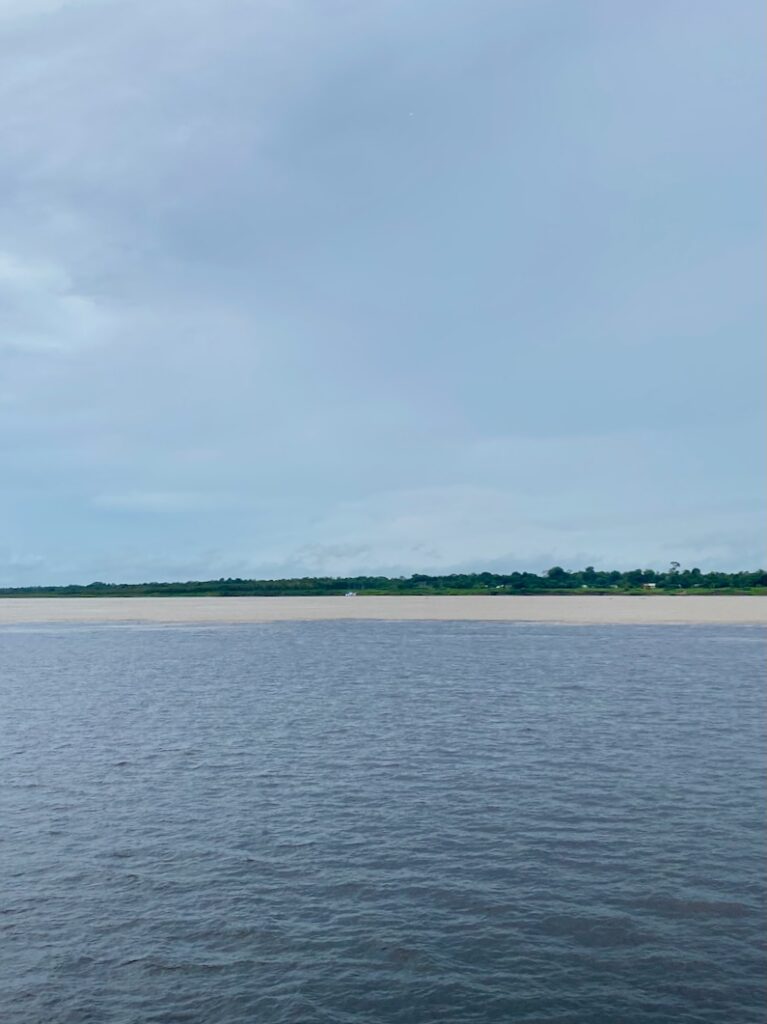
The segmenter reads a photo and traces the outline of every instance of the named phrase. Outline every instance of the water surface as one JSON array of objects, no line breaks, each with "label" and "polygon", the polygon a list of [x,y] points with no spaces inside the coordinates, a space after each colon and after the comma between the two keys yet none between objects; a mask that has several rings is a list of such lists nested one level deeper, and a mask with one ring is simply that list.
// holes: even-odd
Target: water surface
[{"label": "water surface", "polygon": [[0,628],[3,901],[0,1000],[5,1024],[237,1024],[244,1022],[618,1024],[763,1024],[762,984],[764,631],[748,626],[571,626],[464,623],[313,622],[225,626],[21,626]]}]

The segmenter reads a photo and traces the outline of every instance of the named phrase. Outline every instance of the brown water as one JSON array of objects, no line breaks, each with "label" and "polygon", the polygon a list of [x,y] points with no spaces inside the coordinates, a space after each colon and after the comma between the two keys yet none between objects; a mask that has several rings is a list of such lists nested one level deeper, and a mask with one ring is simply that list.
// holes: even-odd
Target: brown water
[{"label": "brown water", "polygon": [[724,624],[767,624],[767,596],[669,596],[665,595],[547,596],[494,596],[274,597],[212,597],[52,598],[0,599],[0,623],[49,622],[220,622],[224,623],[346,619],[558,622],[576,624],[620,623],[625,624],[697,623]]}]

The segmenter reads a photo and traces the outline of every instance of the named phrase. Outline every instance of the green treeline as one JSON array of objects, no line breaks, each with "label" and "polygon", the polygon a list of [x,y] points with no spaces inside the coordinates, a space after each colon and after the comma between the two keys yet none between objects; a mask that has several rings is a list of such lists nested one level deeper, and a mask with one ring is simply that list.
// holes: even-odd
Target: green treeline
[{"label": "green treeline", "polygon": [[259,580],[232,578],[205,581],[129,584],[95,582],[90,584],[48,587],[0,588],[0,596],[9,597],[81,596],[307,596],[340,595],[351,592],[358,594],[514,594],[647,592],[678,593],[758,593],[767,591],[767,572],[762,570],[736,573],[713,572],[703,573],[699,568],[683,569],[675,561],[668,570],[637,569],[625,572],[597,570],[593,567],[570,572],[557,565],[541,575],[526,572],[496,573],[468,573],[434,576],[423,574],[392,578],[381,576],[330,577]]}]

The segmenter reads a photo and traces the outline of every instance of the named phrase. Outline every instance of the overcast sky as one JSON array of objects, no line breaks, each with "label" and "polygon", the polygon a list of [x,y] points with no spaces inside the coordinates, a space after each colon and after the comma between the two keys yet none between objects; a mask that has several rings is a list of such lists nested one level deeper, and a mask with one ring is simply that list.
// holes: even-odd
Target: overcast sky
[{"label": "overcast sky", "polygon": [[761,0],[112,0],[0,0],[0,584],[350,573],[648,566],[756,567],[763,563],[763,77]]}]

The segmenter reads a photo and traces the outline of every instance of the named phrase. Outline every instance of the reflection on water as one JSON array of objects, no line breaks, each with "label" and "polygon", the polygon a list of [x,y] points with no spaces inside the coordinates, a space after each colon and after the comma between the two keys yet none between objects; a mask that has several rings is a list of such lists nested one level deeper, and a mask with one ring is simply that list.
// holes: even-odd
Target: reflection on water
[{"label": "reflection on water", "polygon": [[764,633],[756,627],[572,627],[470,623],[321,622],[209,627],[18,627],[0,630],[3,899],[0,999],[6,1024],[316,1022],[349,1024],[550,1022],[638,1024],[762,1022],[762,823]]}]

